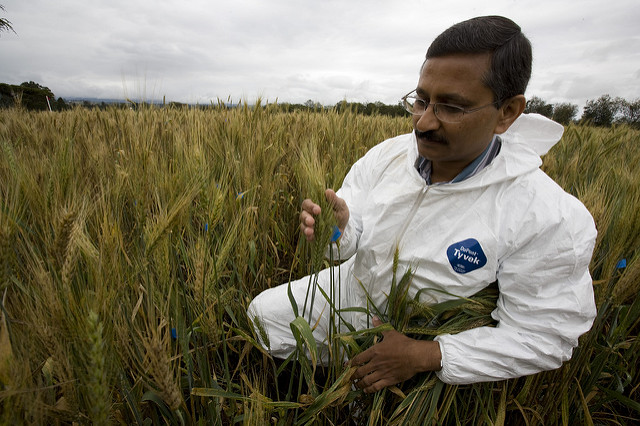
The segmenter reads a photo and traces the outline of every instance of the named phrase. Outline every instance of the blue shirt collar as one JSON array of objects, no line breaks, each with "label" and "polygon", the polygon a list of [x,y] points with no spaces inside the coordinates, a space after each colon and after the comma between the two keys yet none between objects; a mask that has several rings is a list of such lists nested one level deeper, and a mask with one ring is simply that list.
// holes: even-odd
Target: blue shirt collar
[{"label": "blue shirt collar", "polygon": [[[490,164],[492,160],[496,157],[500,150],[501,144],[501,140],[498,135],[494,135],[494,137],[485,150],[468,165],[456,176],[451,181],[445,182],[440,182],[439,184],[460,182],[473,176]],[[428,185],[432,185],[431,178],[431,161],[419,155],[415,163],[416,168]]]}]

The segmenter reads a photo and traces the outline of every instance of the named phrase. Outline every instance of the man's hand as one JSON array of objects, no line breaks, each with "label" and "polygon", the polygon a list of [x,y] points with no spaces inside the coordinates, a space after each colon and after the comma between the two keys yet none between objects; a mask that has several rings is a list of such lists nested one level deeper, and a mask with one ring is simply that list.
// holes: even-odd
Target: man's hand
[{"label": "man's hand", "polygon": [[[357,387],[368,393],[376,392],[386,387],[391,386],[406,380],[421,372],[440,370],[441,355],[439,343],[434,341],[424,341],[412,339],[394,330],[390,330],[382,333],[383,337],[382,341],[374,345],[349,361],[351,365],[360,366],[353,374],[352,379]],[[377,327],[383,323],[375,316],[372,324]]]},{"label": "man's hand", "polygon": [[[321,213],[321,207],[309,199],[305,199],[302,204],[302,210],[300,216],[300,229],[302,233],[308,241],[312,241],[315,237],[314,233],[315,221],[314,217]],[[341,233],[344,231],[349,219],[349,210],[344,199],[340,198],[332,189],[327,189],[325,192],[325,196],[330,205],[332,205],[337,225]]]}]

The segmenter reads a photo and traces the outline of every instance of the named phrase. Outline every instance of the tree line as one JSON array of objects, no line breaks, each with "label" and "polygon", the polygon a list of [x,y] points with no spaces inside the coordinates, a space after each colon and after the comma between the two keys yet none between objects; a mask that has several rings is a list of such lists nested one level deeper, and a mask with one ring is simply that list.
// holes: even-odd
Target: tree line
[{"label": "tree line", "polygon": [[[595,99],[587,101],[581,117],[577,120],[578,106],[570,103],[561,103],[551,104],[537,96],[533,96],[526,102],[525,113],[538,113],[564,125],[574,122],[582,124],[607,127],[613,124],[627,124],[640,129],[640,98],[631,101],[618,97],[612,97],[607,94]],[[18,106],[30,110],[52,110],[59,111],[71,108],[70,104],[60,97],[56,99],[52,91],[48,88],[32,81],[16,85],[0,83],[0,108]],[[285,112],[334,109],[340,112],[350,111],[365,115],[382,115],[395,117],[408,115],[401,103],[393,105],[387,105],[380,102],[363,103],[342,101],[330,106],[325,106],[311,99],[302,104],[288,103],[278,103],[276,107]],[[86,101],[80,102],[80,106],[90,108],[104,108],[111,106],[126,108],[137,108],[143,104],[164,107],[178,108],[184,107],[207,108],[211,105],[190,105],[177,102],[148,103],[138,103],[129,100],[114,104],[107,104],[103,102],[96,104]],[[213,106],[232,108],[242,104],[223,103],[219,102]]]},{"label": "tree line", "polygon": [[530,113],[538,113],[552,119],[557,122],[566,125],[572,122],[603,127],[607,127],[613,124],[627,124],[640,129],[640,98],[630,101],[619,97],[615,97],[605,94],[596,99],[587,101],[580,119],[576,120],[578,109],[577,105],[569,103],[563,103],[549,104],[541,98],[536,96],[531,97],[527,102],[525,112]]},{"label": "tree line", "polygon": [[0,108],[15,107],[22,107],[29,110],[63,110],[71,107],[60,97],[56,100],[52,91],[48,88],[32,81],[28,81],[18,85],[12,85],[4,83],[0,83]]}]

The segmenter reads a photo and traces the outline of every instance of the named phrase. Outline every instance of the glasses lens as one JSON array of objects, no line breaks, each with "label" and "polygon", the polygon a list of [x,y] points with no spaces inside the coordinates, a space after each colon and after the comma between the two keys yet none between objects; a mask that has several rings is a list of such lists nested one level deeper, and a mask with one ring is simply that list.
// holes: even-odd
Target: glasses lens
[{"label": "glasses lens", "polygon": [[413,113],[413,103],[414,105],[413,99],[409,99],[408,97],[403,97],[405,98],[402,98],[404,108],[408,111],[408,112]]},{"label": "glasses lens", "polygon": [[407,95],[402,99],[404,108],[409,112],[415,115],[421,115],[425,112],[429,105],[432,105],[434,114],[440,121],[450,123],[456,123],[461,122],[465,112],[463,108],[453,105],[441,103],[429,104],[424,100],[412,95]]},{"label": "glasses lens", "polygon": [[407,111],[413,114],[422,114],[424,111],[424,102],[412,96],[408,96],[404,98],[404,106]]},{"label": "glasses lens", "polygon": [[434,107],[434,112],[438,119],[444,122],[451,123],[457,123],[461,121],[465,111],[461,108],[453,105],[438,103]]}]

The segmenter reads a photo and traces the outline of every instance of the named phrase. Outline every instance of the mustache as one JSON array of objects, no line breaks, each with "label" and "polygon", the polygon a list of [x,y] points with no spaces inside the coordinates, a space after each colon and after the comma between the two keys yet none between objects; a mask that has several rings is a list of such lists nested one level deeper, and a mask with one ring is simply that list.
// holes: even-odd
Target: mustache
[{"label": "mustache", "polygon": [[433,131],[431,130],[423,132],[420,131],[416,129],[414,131],[417,139],[424,139],[431,142],[444,143],[448,143],[447,139],[444,137],[437,134]]}]

